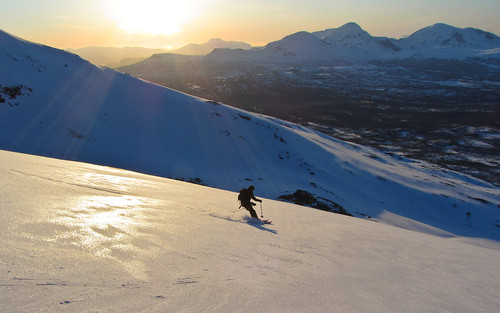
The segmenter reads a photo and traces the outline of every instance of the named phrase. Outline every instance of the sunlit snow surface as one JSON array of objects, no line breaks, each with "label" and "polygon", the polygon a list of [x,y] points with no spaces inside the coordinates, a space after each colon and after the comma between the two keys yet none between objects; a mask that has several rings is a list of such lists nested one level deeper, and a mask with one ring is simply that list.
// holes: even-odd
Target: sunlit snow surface
[{"label": "sunlit snow surface", "polygon": [[500,307],[500,246],[498,242],[433,236],[377,223],[264,199],[263,212],[274,224],[263,225],[249,221],[247,212],[238,209],[235,193],[109,168],[0,151],[0,206],[2,217],[0,224],[0,312],[354,312],[497,312]]}]

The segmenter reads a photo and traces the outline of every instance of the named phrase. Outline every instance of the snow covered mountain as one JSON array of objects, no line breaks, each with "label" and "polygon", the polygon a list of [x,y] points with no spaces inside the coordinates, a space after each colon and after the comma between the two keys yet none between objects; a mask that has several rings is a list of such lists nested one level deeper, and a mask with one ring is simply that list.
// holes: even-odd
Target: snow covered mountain
[{"label": "snow covered mountain", "polygon": [[[338,28],[332,28],[311,33],[302,31],[286,36],[263,47],[256,47],[249,49],[220,48],[215,45],[207,44],[212,52],[195,60],[216,66],[238,63],[270,66],[297,65],[323,65],[343,63],[351,64],[359,62],[374,61],[383,61],[411,59],[441,59],[466,60],[470,58],[500,58],[500,36],[477,29],[469,28],[462,29],[444,24],[436,24],[418,31],[407,38],[399,39],[372,36],[357,24],[350,22]],[[122,69],[127,71],[148,72],[149,67],[163,68],[163,63],[190,62],[194,61],[186,56],[165,53],[157,54],[146,60]]]},{"label": "snow covered mountain", "polygon": [[[260,49],[254,49],[248,52],[226,51],[215,51],[212,57],[221,62],[225,59],[254,62],[301,63],[332,61],[343,61],[354,62],[358,61],[415,58],[429,58],[464,59],[477,57],[500,58],[500,36],[477,29],[469,28],[462,29],[444,24],[436,24],[418,31],[407,38],[399,39],[372,36],[357,24],[352,22],[339,27],[311,33],[300,32],[271,43]],[[320,40],[312,40],[313,36]]]},{"label": "snow covered mountain", "polygon": [[402,47],[403,54],[415,57],[432,57],[441,58],[460,59],[470,57],[500,57],[500,37],[494,34],[477,29],[471,28],[460,29],[446,24],[439,23],[420,30],[408,37],[398,41],[398,45]]},{"label": "snow covered mountain", "polygon": [[[500,215],[500,190],[491,184],[429,164],[402,158],[326,136],[301,126],[269,117],[243,111],[215,102],[197,98],[125,75],[107,68],[97,67],[73,54],[22,40],[0,31],[0,149],[87,162],[191,181],[227,190],[236,191],[249,185],[255,185],[259,196],[275,199],[279,198],[337,211],[345,211],[355,216],[368,218],[409,229],[445,236],[459,235],[498,239]],[[311,41],[311,37],[299,35]]]},{"label": "snow covered mountain", "polygon": [[331,48],[329,44],[317,38],[308,32],[303,31],[285,37],[278,41],[270,43],[264,47],[261,51],[255,49],[254,52],[258,52],[267,56],[271,60],[275,59],[278,55],[277,61],[281,57],[287,60],[290,58],[294,59],[298,58],[303,59],[328,59]]},{"label": "snow covered mountain", "polygon": [[417,43],[423,46],[452,47],[488,48],[493,48],[498,47],[500,38],[494,34],[477,29],[471,28],[460,29],[446,24],[438,23],[420,30],[416,32],[407,38],[401,41],[408,41],[413,43]]},{"label": "snow covered mountain", "polygon": [[369,33],[365,31],[357,24],[350,22],[336,29],[330,29],[323,31],[312,33],[317,37],[333,46],[333,55],[347,59],[366,59],[387,58],[391,55],[400,50],[401,49],[394,44],[387,44],[392,41],[388,38],[378,38],[372,37]]},{"label": "snow covered mountain", "polygon": [[499,243],[469,238],[441,238],[350,217],[309,209],[292,204],[264,199],[264,216],[274,219],[272,225],[263,225],[249,220],[246,213],[235,208],[235,193],[113,168],[0,151],[0,261],[0,312],[253,312],[345,312],[349,313],[436,312],[497,312],[499,307],[500,255]]}]

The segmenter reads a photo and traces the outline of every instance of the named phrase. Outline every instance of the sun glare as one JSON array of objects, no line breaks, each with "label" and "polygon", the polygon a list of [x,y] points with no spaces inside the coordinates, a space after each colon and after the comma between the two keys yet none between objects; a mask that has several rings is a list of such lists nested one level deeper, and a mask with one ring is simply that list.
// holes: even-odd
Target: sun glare
[{"label": "sun glare", "polygon": [[141,33],[153,35],[171,35],[180,32],[182,25],[190,20],[193,16],[192,2],[187,0],[143,0],[139,1],[129,0],[115,0],[113,3],[112,12],[120,29],[124,30],[130,33]]}]

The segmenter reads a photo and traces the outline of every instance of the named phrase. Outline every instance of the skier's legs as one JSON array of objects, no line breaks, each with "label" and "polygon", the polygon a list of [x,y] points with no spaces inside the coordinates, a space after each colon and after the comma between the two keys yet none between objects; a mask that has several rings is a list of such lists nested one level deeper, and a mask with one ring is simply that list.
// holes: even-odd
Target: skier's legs
[{"label": "skier's legs", "polygon": [[254,218],[259,219],[257,214],[256,212],[251,205],[251,204],[249,205],[245,205],[244,208],[249,211],[250,214],[252,218]]}]

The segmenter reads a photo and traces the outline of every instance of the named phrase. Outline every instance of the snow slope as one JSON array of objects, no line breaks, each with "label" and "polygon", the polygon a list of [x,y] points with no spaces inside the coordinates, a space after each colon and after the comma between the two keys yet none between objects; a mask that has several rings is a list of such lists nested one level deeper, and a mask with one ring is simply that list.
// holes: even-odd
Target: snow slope
[{"label": "snow slope", "polygon": [[464,238],[447,239],[393,227],[378,223],[264,199],[263,214],[274,221],[270,226],[250,222],[246,212],[237,210],[236,193],[112,168],[0,151],[0,288],[0,311],[5,312],[343,312],[455,312],[498,312],[500,295],[500,247],[497,241],[485,248],[463,242]]},{"label": "snow slope", "polygon": [[107,68],[97,67],[70,53],[24,41],[0,31],[0,95],[4,101],[0,106],[0,149],[106,165],[160,176],[199,182],[213,187],[234,191],[255,184],[257,195],[274,199],[303,189],[321,200],[340,206],[353,215],[376,220],[408,229],[445,236],[469,236],[498,240],[500,220],[500,189],[483,181],[429,164],[401,158],[368,148],[328,137],[301,126],[190,96],[122,74]]}]

